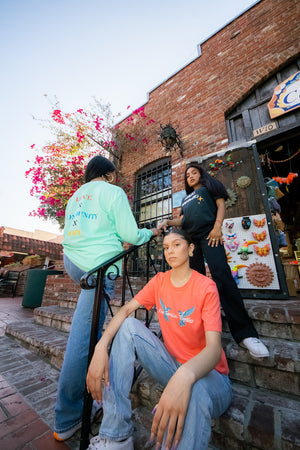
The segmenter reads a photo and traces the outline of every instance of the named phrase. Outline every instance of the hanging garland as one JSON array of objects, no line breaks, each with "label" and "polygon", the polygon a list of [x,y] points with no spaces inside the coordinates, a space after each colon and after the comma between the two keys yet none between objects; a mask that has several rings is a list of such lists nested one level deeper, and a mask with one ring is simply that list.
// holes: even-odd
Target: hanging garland
[{"label": "hanging garland", "polygon": [[284,163],[289,161],[293,158],[300,153],[300,147],[299,150],[294,154],[288,158],[283,160],[272,160],[268,155],[267,158],[270,162],[277,164],[275,163]]}]

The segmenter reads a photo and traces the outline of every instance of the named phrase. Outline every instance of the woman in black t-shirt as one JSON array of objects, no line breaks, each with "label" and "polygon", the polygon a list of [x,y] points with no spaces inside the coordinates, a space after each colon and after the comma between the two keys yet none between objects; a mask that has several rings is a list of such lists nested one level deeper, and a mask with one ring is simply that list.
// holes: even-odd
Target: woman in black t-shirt
[{"label": "woman in black t-shirt", "polygon": [[238,288],[232,276],[223,244],[222,227],[225,211],[225,204],[228,194],[223,184],[218,180],[212,177],[198,163],[190,163],[185,172],[185,188],[187,195],[182,201],[180,217],[176,219],[167,219],[157,227],[165,229],[169,226],[180,226],[189,233],[195,245],[195,250],[190,262],[191,268],[205,275],[205,268],[204,257],[208,265],[212,278],[216,282],[218,289],[222,306],[225,313],[232,336],[238,344],[248,349],[249,353],[255,357],[269,357],[269,352],[265,345],[258,339],[258,334],[251,319],[248,315]]}]

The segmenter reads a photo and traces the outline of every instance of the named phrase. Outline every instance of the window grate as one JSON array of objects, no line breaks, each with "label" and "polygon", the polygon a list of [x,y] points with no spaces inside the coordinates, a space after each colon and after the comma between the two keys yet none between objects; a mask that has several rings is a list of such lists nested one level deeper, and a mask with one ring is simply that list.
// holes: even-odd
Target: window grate
[{"label": "window grate", "polygon": [[[172,213],[172,181],[171,160],[168,158],[151,164],[141,170],[137,174],[135,182],[135,191],[134,214],[139,227],[155,228],[159,222],[169,217]],[[130,272],[136,276],[144,275],[144,269],[147,256],[145,248],[138,248],[130,265]],[[150,255],[154,263],[158,268],[162,266],[162,240],[158,240],[157,244],[149,246],[151,251]],[[153,277],[152,269],[150,266],[150,273]]]},{"label": "window grate", "polygon": [[152,228],[156,226],[158,221],[160,221],[168,217],[172,212],[172,194],[171,171],[171,162],[170,159],[162,161],[152,164],[143,169],[140,173],[137,174],[135,182],[135,193],[134,212],[136,220],[139,226]]}]

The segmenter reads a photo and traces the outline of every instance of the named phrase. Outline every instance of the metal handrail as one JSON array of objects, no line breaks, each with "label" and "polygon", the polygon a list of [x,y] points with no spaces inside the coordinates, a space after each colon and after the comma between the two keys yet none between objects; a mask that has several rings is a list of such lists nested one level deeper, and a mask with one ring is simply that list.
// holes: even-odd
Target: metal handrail
[{"label": "metal handrail", "polygon": [[[123,251],[114,257],[104,262],[87,272],[81,277],[80,284],[82,289],[95,289],[94,303],[88,359],[88,368],[93,355],[95,347],[97,343],[101,302],[106,300],[112,316],[114,316],[109,303],[110,299],[104,290],[104,277],[109,267],[114,266],[117,272],[117,276],[119,276],[119,270],[115,263],[124,259],[123,268],[122,301],[123,306],[125,302],[126,284],[127,281],[130,290],[131,296],[134,297],[133,290],[130,281],[127,265],[128,259],[131,254],[139,248],[146,246],[147,259],[146,262],[146,280],[148,283],[150,276],[150,264],[153,268],[155,273],[158,272],[150,253],[150,243],[156,238],[152,237],[149,242],[139,245],[131,245],[128,249]],[[93,400],[85,386],[83,411],[82,418],[82,424],[80,444],[80,450],[84,450],[89,446],[90,423],[90,418]],[[146,309],[146,326],[149,327],[153,314],[149,317],[149,313]],[[135,374],[134,381],[136,380],[142,368],[137,368]],[[162,270],[165,271],[164,257],[163,259]],[[112,279],[111,271],[107,276]]]}]

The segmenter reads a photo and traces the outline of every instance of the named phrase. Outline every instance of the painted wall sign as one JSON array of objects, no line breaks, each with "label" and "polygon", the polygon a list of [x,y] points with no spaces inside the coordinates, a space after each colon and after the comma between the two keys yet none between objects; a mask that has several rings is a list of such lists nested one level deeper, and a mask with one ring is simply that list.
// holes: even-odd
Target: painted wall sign
[{"label": "painted wall sign", "polygon": [[253,136],[256,137],[271,131],[277,128],[277,126],[275,122],[270,122],[270,123],[263,126],[257,129],[253,130]]},{"label": "painted wall sign", "polygon": [[284,114],[292,110],[300,107],[300,71],[294,74],[287,79],[276,87],[273,94],[272,98],[268,104],[269,113],[271,118],[274,118]]}]

